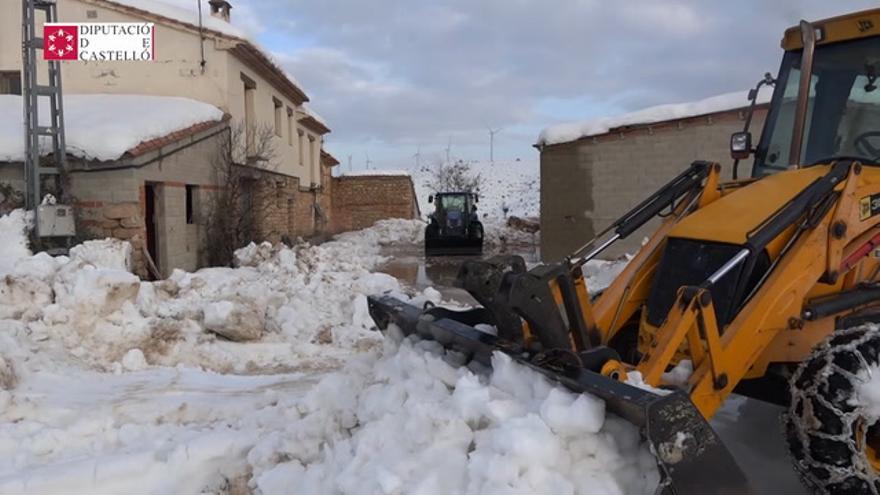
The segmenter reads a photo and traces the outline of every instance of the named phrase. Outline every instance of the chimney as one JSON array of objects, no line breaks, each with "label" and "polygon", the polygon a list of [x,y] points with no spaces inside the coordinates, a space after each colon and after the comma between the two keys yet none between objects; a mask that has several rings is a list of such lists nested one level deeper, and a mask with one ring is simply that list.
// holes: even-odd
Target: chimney
[{"label": "chimney", "polygon": [[230,20],[230,16],[232,7],[229,1],[225,0],[209,0],[211,11],[211,15],[218,18],[222,19],[227,22],[231,21]]}]

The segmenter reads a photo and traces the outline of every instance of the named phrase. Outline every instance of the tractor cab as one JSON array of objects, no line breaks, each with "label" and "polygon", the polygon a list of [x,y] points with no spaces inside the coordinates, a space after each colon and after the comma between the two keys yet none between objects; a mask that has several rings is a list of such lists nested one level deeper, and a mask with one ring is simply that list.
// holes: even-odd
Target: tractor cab
[{"label": "tractor cab", "polygon": [[426,254],[430,256],[439,255],[478,254],[482,253],[483,227],[476,212],[478,199],[476,194],[468,192],[445,192],[430,196],[427,200],[435,205],[435,210],[430,216],[430,221],[425,233],[425,244]]}]

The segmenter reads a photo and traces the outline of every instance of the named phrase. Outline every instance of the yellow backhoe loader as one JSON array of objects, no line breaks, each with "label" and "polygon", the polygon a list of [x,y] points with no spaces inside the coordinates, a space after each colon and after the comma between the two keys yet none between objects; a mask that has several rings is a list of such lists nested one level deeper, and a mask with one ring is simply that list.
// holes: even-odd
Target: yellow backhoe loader
[{"label": "yellow backhoe loader", "polygon": [[[610,411],[638,425],[656,457],[663,477],[661,492],[683,494],[749,494],[749,482],[708,422],[732,392],[785,404],[784,431],[795,466],[808,487],[818,493],[880,494],[880,423],[856,401],[861,386],[871,381],[880,363],[880,331],[868,324],[880,321],[880,89],[880,9],[800,25],[786,31],[782,43],[785,53],[777,77],[766,76],[751,93],[753,109],[757,90],[766,83],[775,87],[763,132],[754,148],[748,130],[732,135],[731,152],[737,160],[754,157],[752,178],[723,182],[719,164],[697,161],[563,262],[528,269],[518,256],[465,262],[457,280],[482,306],[462,313],[434,307],[418,308],[388,296],[370,297],[370,311],[379,328],[398,325],[404,333],[436,340],[488,365],[492,352],[503,352],[572,390],[602,397]],[[658,216],[661,223],[619,276],[600,294],[591,296],[581,266]],[[664,374],[686,358],[695,369],[685,385],[665,383]],[[636,370],[650,386],[672,391],[662,396],[625,383]],[[479,323],[497,327],[497,337],[475,330]]]}]

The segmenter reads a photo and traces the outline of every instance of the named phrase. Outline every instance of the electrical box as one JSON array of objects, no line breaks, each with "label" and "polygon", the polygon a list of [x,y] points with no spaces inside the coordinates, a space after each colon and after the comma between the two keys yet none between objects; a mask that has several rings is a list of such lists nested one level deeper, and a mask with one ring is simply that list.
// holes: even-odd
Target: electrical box
[{"label": "electrical box", "polygon": [[76,234],[73,208],[71,206],[61,205],[44,204],[39,206],[37,231],[39,237],[72,237]]}]

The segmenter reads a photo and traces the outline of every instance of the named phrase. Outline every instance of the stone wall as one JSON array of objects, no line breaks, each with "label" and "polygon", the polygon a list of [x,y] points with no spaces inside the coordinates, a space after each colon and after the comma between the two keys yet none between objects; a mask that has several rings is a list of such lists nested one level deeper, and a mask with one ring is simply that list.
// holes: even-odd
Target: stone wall
[{"label": "stone wall", "polygon": [[[307,189],[301,186],[297,178],[266,172],[254,171],[252,182],[254,202],[254,212],[260,237],[271,242],[292,241],[299,237],[309,238],[327,233],[331,212],[329,206],[331,202],[330,195],[326,188]],[[328,206],[320,211],[325,215],[321,219],[315,204]]]},{"label": "stone wall", "polygon": [[348,176],[333,178],[331,186],[332,190],[332,223],[334,232],[363,229],[372,225],[378,220],[392,218],[419,218],[418,207],[411,177],[397,175],[389,176]]},{"label": "stone wall", "polygon": [[[731,133],[742,130],[744,113],[738,110],[628,129],[566,143],[544,147],[541,151],[541,224],[542,254],[545,261],[556,261],[569,254],[685,169],[695,160],[715,161],[722,164],[722,177],[731,178],[732,162],[729,156],[729,140]],[[656,222],[647,225],[604,253],[609,257],[635,251],[656,226]],[[759,135],[766,115],[766,106],[756,111],[751,128],[754,135]],[[740,164],[739,175],[746,178],[751,172],[751,159]]]}]

